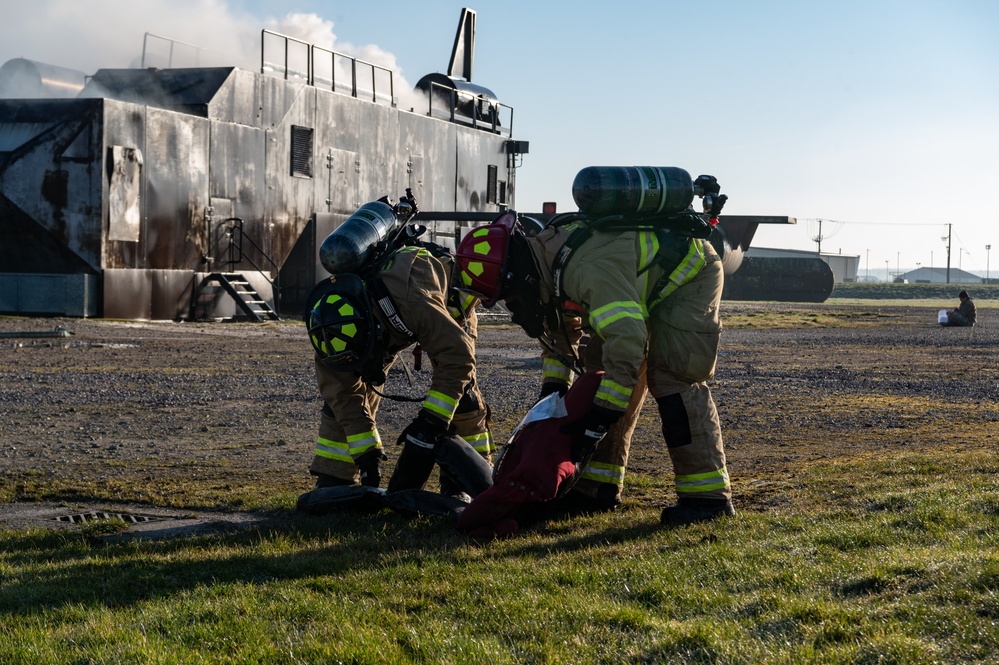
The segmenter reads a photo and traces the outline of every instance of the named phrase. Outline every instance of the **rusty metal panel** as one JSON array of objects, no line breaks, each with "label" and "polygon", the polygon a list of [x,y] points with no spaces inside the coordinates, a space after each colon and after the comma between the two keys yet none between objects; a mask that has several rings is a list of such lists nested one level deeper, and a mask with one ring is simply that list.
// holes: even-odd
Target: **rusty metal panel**
[{"label": "rusty metal panel", "polygon": [[0,141],[8,156],[0,166],[0,190],[3,194],[4,225],[18,225],[25,236],[48,235],[65,250],[35,257],[21,252],[4,257],[6,265],[0,267],[3,271],[24,270],[24,263],[42,260],[57,260],[61,264],[32,268],[28,266],[30,272],[71,272],[82,262],[92,271],[100,270],[103,233],[101,214],[103,200],[101,186],[102,179],[101,128],[103,105],[99,100],[63,100],[41,101],[2,100],[0,104]]},{"label": "rusty metal panel", "polygon": [[263,129],[273,128],[282,123],[289,112],[307,90],[314,92],[314,88],[309,88],[303,84],[260,75],[248,71],[236,69],[231,73],[212,99],[208,107],[208,117],[213,120],[240,124]]},{"label": "rusty metal panel", "polygon": [[265,145],[268,132],[252,127],[217,122],[212,124],[210,148],[209,193],[212,198],[230,199],[234,202],[233,215],[246,220],[261,220],[265,213]]},{"label": "rusty metal panel", "polygon": [[84,317],[96,316],[98,308],[98,277],[92,274],[22,274],[0,273],[0,312],[18,314],[49,315],[62,315]]},{"label": "rusty metal panel", "polygon": [[456,210],[476,212],[497,212],[501,209],[499,205],[489,202],[489,166],[496,166],[499,176],[497,203],[510,204],[514,199],[514,187],[512,169],[507,169],[507,158],[503,149],[505,141],[498,135],[462,128],[456,128],[458,148]]},{"label": "rusty metal panel", "polygon": [[359,127],[363,142],[361,151],[364,156],[361,167],[359,187],[362,199],[369,201],[387,195],[394,198],[405,191],[398,179],[403,172],[402,161],[405,156],[399,156],[399,110],[364,102],[361,106],[361,121]]},{"label": "rusty metal panel", "polygon": [[146,115],[146,127],[144,148],[145,158],[144,225],[142,243],[136,265],[130,267],[165,270],[196,269],[207,252],[208,236],[205,217],[209,202],[208,174],[209,166],[209,124],[207,120],[193,116],[148,107]]},{"label": "rusty metal panel", "polygon": [[108,269],[103,270],[103,318],[110,318],[147,320],[152,318],[152,281],[149,271],[132,269]]},{"label": "rusty metal panel", "polygon": [[[324,201],[328,187],[324,161],[325,151],[319,153],[316,141],[315,88],[300,91],[273,130],[267,132],[265,173],[266,183],[265,197],[266,227],[260,230],[269,244],[266,251],[279,266],[284,261],[316,209],[317,201]],[[293,159],[308,166],[307,173],[293,169]],[[296,142],[295,137],[309,136],[310,143],[305,145]]]},{"label": "rusty metal panel", "polygon": [[190,310],[194,290],[196,286],[194,273],[187,270],[150,270],[149,274],[151,285],[151,300],[150,317],[155,320],[176,320],[188,317]]}]

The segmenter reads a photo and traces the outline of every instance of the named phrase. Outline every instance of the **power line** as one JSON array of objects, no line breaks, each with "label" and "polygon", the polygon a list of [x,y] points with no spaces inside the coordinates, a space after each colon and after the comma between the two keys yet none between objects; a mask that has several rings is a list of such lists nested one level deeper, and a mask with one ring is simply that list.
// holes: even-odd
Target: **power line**
[{"label": "power line", "polygon": [[904,227],[921,226],[946,226],[948,223],[910,223],[906,222],[902,223],[888,222],[869,222],[847,221],[834,220],[827,218],[800,218],[804,222],[827,222],[835,224],[858,225],[871,225],[894,226]]}]

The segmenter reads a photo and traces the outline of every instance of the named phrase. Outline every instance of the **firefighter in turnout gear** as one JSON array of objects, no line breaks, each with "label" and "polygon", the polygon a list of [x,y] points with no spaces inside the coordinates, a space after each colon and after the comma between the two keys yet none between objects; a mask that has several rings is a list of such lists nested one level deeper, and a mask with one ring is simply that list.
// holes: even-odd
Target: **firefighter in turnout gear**
[{"label": "firefighter in turnout gear", "polygon": [[585,443],[596,448],[572,491],[562,500],[585,511],[614,509],[620,501],[631,435],[648,389],[657,402],[665,441],[674,467],[677,504],[663,509],[662,524],[676,526],[734,514],[719,419],[707,382],[713,377],[720,334],[719,304],[723,285],[723,266],[713,246],[704,240],[727,197],[720,195],[715,178],[701,175],[693,184],[693,191],[705,198],[705,215],[689,209],[650,224],[637,224],[633,230],[602,226],[591,216],[576,212],[553,219],[535,238],[524,235],[513,211],[465,236],[457,252],[463,288],[481,297],[486,307],[503,300],[518,325],[544,342],[542,395],[566,391],[574,362],[573,348],[585,330],[592,332],[586,348],[586,370],[603,370],[604,374],[588,414],[575,425]]},{"label": "firefighter in turnout gear", "polygon": [[[488,460],[493,449],[485,404],[475,382],[474,343],[476,332],[475,297],[450,287],[454,261],[448,250],[432,244],[413,241],[380,254],[363,280],[353,273],[336,274],[336,266],[326,266],[334,275],[317,286],[309,297],[305,314],[313,347],[318,386],[324,401],[314,458],[309,468],[318,488],[360,484],[371,488],[381,485],[381,464],[386,458],[375,419],[381,396],[376,388],[384,383],[387,371],[401,351],[416,344],[430,359],[433,369],[431,385],[414,420],[398,438],[403,447],[387,488],[389,492],[423,488],[440,456],[438,448],[455,433]],[[451,478],[441,466],[441,493],[457,494],[462,491],[460,479]]]}]

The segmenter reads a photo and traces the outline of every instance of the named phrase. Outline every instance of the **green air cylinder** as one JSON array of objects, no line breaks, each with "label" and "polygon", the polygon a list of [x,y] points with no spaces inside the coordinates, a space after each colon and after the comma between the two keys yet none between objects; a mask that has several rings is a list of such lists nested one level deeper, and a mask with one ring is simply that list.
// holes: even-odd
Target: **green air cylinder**
[{"label": "green air cylinder", "polygon": [[624,214],[652,215],[677,213],[686,210],[693,200],[693,185],[689,173],[683,169],[675,167],[655,167],[643,166],[621,167],[596,166],[583,168],[577,175],[572,186],[572,195],[581,212],[593,215]]},{"label": "green air cylinder", "polygon": [[392,207],[382,201],[375,201],[363,205],[324,239],[319,251],[320,262],[330,274],[355,273],[365,266],[377,243],[385,240],[397,223]]}]

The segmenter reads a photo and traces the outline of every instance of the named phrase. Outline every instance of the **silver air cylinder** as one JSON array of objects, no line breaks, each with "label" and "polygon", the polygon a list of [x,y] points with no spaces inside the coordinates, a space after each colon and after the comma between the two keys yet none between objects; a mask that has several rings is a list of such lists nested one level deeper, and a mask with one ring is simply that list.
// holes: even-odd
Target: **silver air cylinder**
[{"label": "silver air cylinder", "polygon": [[375,201],[363,205],[324,239],[319,251],[320,262],[330,274],[355,273],[364,266],[374,249],[375,244],[386,239],[391,230],[395,227],[397,220],[391,206],[383,202]]},{"label": "silver air cylinder", "polygon": [[581,212],[593,215],[624,214],[655,215],[676,213],[687,209],[694,197],[692,180],[688,172],[681,168],[640,166],[626,167],[603,167],[586,167],[577,174],[572,187],[572,195]]}]

